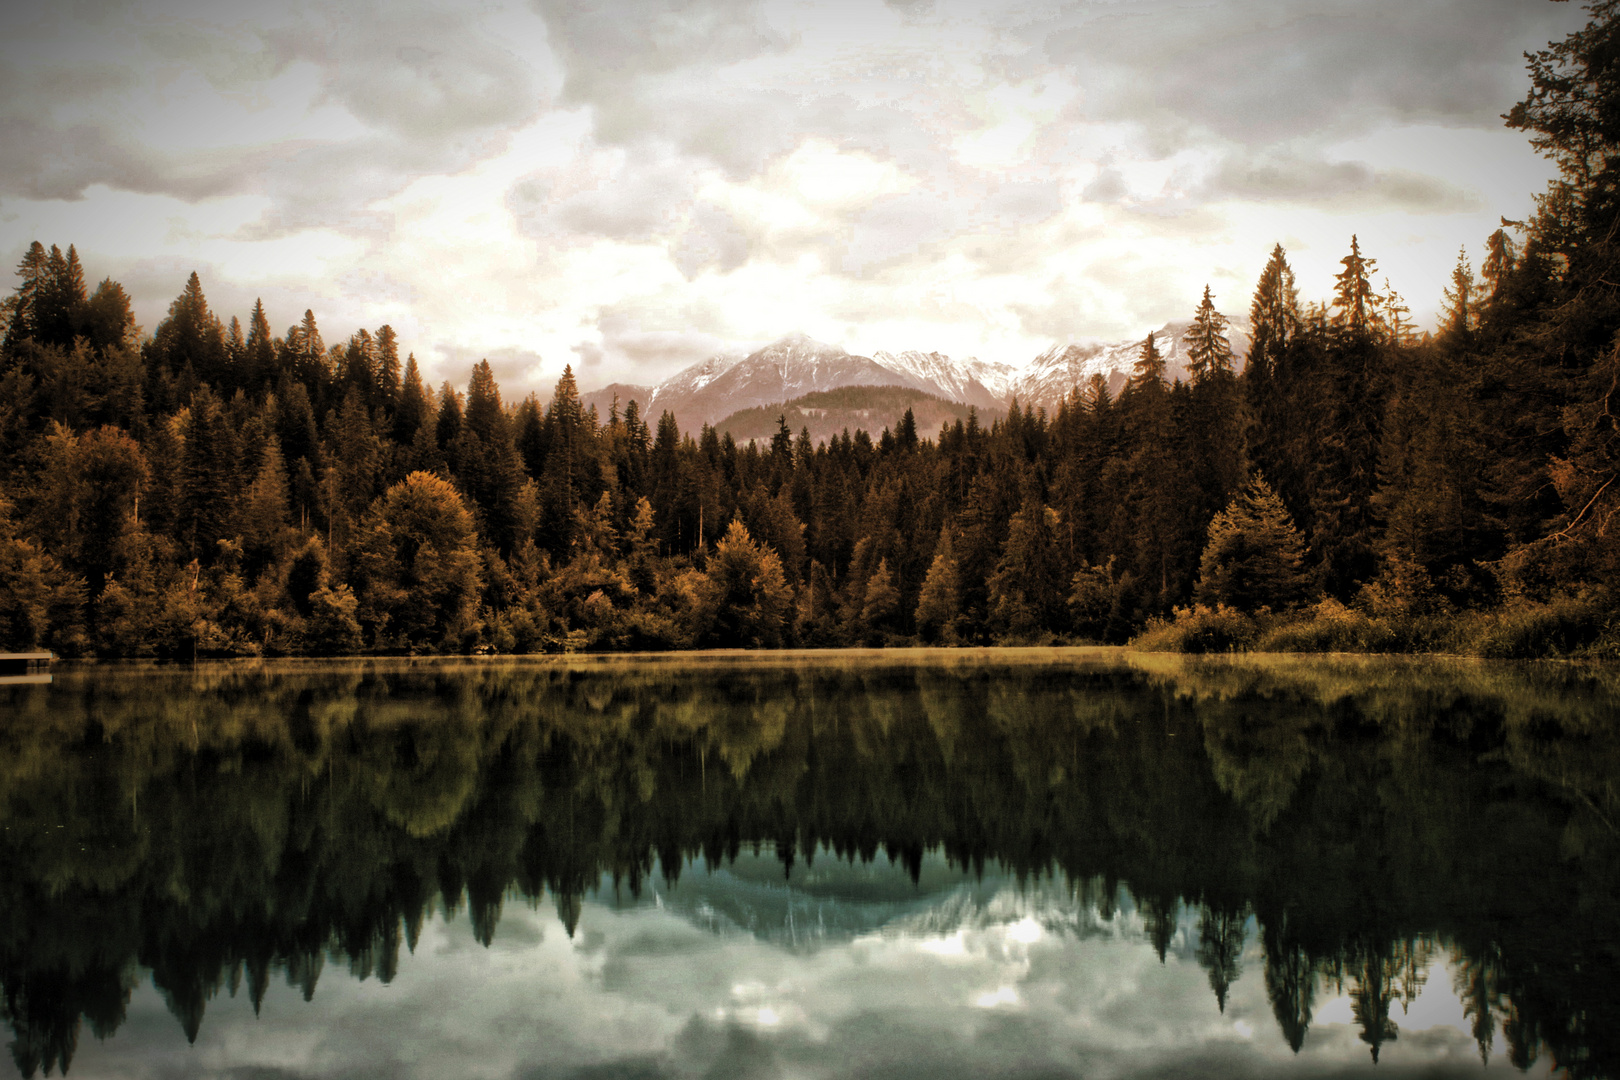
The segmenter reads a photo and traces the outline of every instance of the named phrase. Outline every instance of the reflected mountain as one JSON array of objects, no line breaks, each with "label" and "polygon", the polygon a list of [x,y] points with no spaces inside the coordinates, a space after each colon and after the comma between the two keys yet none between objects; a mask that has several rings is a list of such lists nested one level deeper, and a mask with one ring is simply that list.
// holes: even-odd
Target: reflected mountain
[{"label": "reflected mountain", "polygon": [[1443,956],[1485,1057],[1500,1034],[1515,1065],[1550,1062],[1573,1078],[1620,1074],[1620,674],[1608,669],[1372,660],[1181,659],[1093,650],[416,662],[396,661],[65,669],[50,686],[0,686],[0,1007],[21,1076],[68,1069],[84,1030],[107,1039],[124,1023],[132,992],[148,978],[191,1040],[218,993],[245,993],[256,1008],[275,979],[314,997],[322,977],[393,980],[427,920],[465,911],[479,942],[494,941],[507,902],[551,902],[571,935],[587,900],[613,907],[660,904],[698,925],[801,952],[869,936],[932,937],[1025,923],[1077,938],[1111,938],[1202,965],[1217,1009],[1240,980],[1262,980],[1279,1032],[1299,1052],[1322,1001],[1346,994],[1370,1059],[1400,1037],[1397,1019]]}]

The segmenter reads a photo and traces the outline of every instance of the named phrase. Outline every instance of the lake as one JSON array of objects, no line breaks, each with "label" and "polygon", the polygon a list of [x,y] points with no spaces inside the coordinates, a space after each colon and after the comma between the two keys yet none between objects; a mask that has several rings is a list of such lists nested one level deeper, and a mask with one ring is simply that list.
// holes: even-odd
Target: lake
[{"label": "lake", "polygon": [[18,1075],[89,1077],[1020,1077],[1620,1075],[1620,672],[1613,668],[1368,658],[1188,658],[1080,649],[895,651],[476,660],[277,662],[170,667],[59,666],[50,685],[0,685],[0,1024]]}]

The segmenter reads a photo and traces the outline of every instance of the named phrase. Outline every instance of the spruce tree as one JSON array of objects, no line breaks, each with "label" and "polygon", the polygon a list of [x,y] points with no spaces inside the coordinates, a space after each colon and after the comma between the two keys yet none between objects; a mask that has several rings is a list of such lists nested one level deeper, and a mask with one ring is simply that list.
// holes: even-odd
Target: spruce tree
[{"label": "spruce tree", "polygon": [[960,614],[959,567],[956,560],[951,532],[948,526],[942,528],[934,557],[922,585],[915,614],[915,624],[919,635],[924,641],[951,644],[957,640],[957,625]]},{"label": "spruce tree", "polygon": [[1484,283],[1482,300],[1487,304],[1493,302],[1517,264],[1518,254],[1515,243],[1503,228],[1499,228],[1487,239],[1487,256],[1481,268],[1481,276]]},{"label": "spruce tree", "polygon": [[235,534],[232,512],[239,488],[237,440],[217,397],[205,386],[194,396],[183,426],[183,449],[181,457],[181,499],[177,534],[192,556],[206,565],[211,564],[218,552],[217,543]]},{"label": "spruce tree", "polygon": [[499,390],[488,361],[484,360],[474,367],[469,381],[462,447],[458,455],[458,477],[470,497],[477,515],[485,527],[485,539],[504,553],[510,553],[517,544],[530,538],[520,535],[518,499],[524,480],[522,467],[503,408]]},{"label": "spruce tree", "polygon": [[275,345],[261,299],[256,299],[250,316],[244,350],[242,381],[245,387],[255,389],[275,377]]},{"label": "spruce tree", "polygon": [[1458,260],[1452,272],[1450,286],[1443,291],[1444,308],[1440,321],[1440,333],[1462,346],[1468,342],[1477,323],[1477,288],[1473,271],[1465,247],[1459,250]]},{"label": "spruce tree", "polygon": [[15,289],[10,322],[6,332],[6,345],[13,349],[23,341],[35,339],[40,332],[40,320],[47,301],[46,297],[51,285],[49,269],[49,257],[42,243],[33,241],[18,264],[16,275],[21,279]]},{"label": "spruce tree", "polygon": [[119,283],[108,278],[102,280],[86,304],[84,332],[92,347],[104,356],[115,349],[126,348],[133,345],[131,332],[135,327],[134,317],[127,293]]},{"label": "spruce tree", "polygon": [[1351,252],[1340,261],[1344,269],[1335,278],[1335,306],[1337,310],[1335,326],[1353,336],[1372,336],[1378,329],[1378,296],[1370,282],[1376,265],[1375,260],[1363,256],[1360,251],[1358,237],[1353,234]]},{"label": "spruce tree", "polygon": [[1192,383],[1196,386],[1209,380],[1232,374],[1233,358],[1229,340],[1225,332],[1227,319],[1214,307],[1210,288],[1207,284],[1192,325],[1185,336],[1189,355],[1188,369]]},{"label": "spruce tree", "polygon": [[1248,612],[1263,607],[1284,611],[1306,602],[1312,593],[1312,576],[1305,564],[1304,543],[1282,503],[1262,478],[1256,478],[1210,523],[1195,595],[1198,603],[1210,605],[1223,604]]},{"label": "spruce tree", "polygon": [[1283,491],[1299,491],[1296,443],[1302,436],[1298,424],[1298,380],[1289,358],[1297,352],[1293,347],[1303,328],[1294,276],[1280,243],[1274,249],[1258,281],[1250,310],[1251,343],[1242,378],[1249,425],[1245,440],[1251,461],[1263,473],[1278,479]]},{"label": "spruce tree", "polygon": [[192,272],[182,293],[170,306],[167,316],[155,331],[152,344],[157,360],[177,376],[189,371],[199,380],[220,389],[224,387],[224,328],[210,310],[197,273]]},{"label": "spruce tree", "polygon": [[413,353],[407,357],[402,383],[393,417],[392,432],[393,441],[401,447],[409,447],[415,441],[417,430],[428,424],[433,418],[433,408]]},{"label": "spruce tree", "polygon": [[1146,336],[1140,349],[1128,383],[1129,388],[1140,393],[1151,389],[1155,391],[1162,389],[1165,383],[1166,364],[1157,346],[1154,334],[1150,332]]},{"label": "spruce tree", "polygon": [[312,402],[317,403],[323,400],[329,378],[326,362],[326,350],[313,311],[307,308],[301,323],[288,334],[287,344],[292,354],[293,377],[305,385]]},{"label": "spruce tree", "polygon": [[401,385],[401,366],[398,354],[398,340],[395,332],[390,325],[385,324],[378,329],[375,336],[375,353],[376,357],[375,378],[377,393],[376,402],[391,413],[397,408]]}]

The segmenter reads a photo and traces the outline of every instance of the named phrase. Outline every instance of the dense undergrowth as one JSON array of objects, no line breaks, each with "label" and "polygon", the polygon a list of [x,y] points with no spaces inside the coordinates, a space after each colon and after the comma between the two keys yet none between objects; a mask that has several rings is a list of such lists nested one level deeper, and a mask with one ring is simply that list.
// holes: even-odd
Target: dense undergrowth
[{"label": "dense undergrowth", "polygon": [[1153,621],[1131,644],[1139,650],[1186,653],[1250,652],[1314,653],[1400,653],[1445,654],[1504,659],[1574,658],[1620,660],[1620,614],[1600,603],[1576,599],[1514,605],[1491,610],[1431,612],[1373,612],[1328,598],[1300,611],[1246,613],[1224,605],[1178,608],[1173,618]]}]

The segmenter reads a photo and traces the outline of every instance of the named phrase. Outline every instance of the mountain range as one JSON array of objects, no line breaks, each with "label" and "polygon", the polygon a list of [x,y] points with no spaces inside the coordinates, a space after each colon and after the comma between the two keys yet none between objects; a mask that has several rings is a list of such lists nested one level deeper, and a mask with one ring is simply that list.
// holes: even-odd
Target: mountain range
[{"label": "mountain range", "polygon": [[[1070,390],[1100,373],[1117,396],[1139,355],[1143,340],[1106,344],[1056,345],[1039,355],[1022,372],[1008,364],[913,351],[862,356],[794,333],[746,356],[720,354],[692,365],[654,386],[617,383],[582,394],[584,404],[604,416],[616,398],[621,409],[633,399],[650,427],[664,411],[672,412],[682,432],[692,432],[749,410],[783,407],[806,396],[845,387],[899,387],[981,410],[989,416],[1002,413],[1015,398],[1023,408],[1042,408],[1051,413]],[[1165,362],[1167,379],[1187,378],[1186,322],[1171,322],[1153,334]],[[892,426],[899,415],[877,417],[882,406],[844,400],[843,407],[875,412],[869,432]],[[1227,330],[1239,368],[1250,344],[1246,330],[1234,323]]]}]

